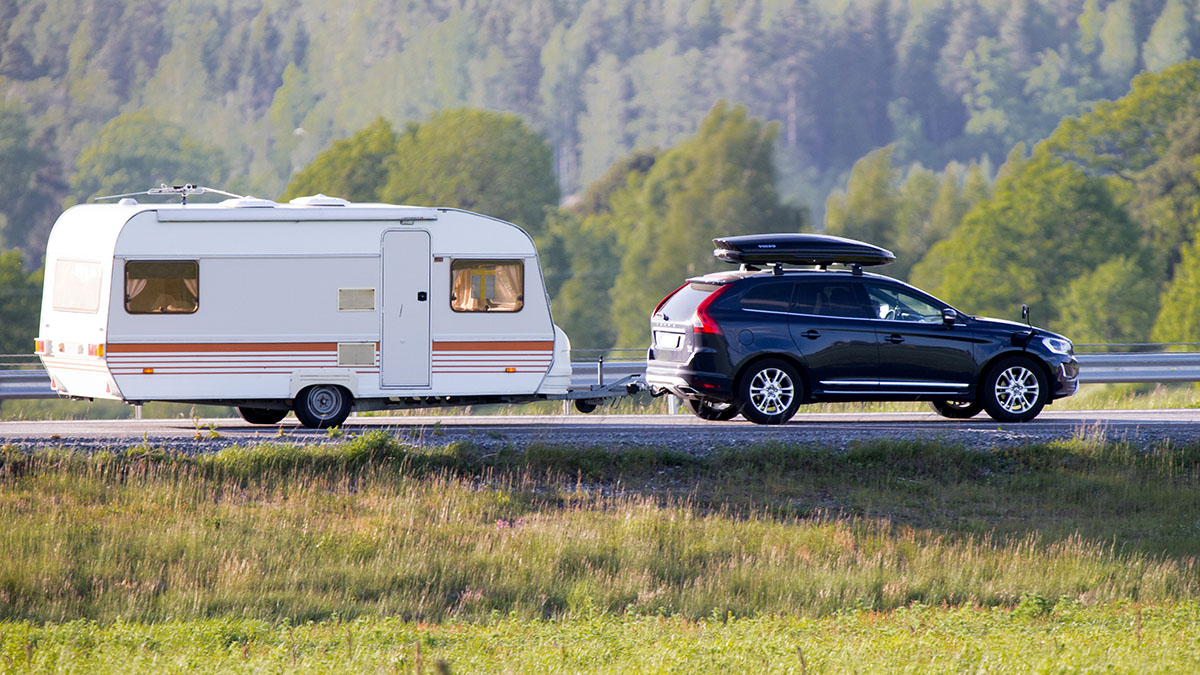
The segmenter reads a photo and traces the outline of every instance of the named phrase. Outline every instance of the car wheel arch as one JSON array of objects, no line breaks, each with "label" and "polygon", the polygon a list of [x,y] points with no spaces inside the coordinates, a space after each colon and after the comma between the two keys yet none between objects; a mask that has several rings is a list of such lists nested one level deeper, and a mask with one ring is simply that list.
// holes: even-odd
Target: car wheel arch
[{"label": "car wheel arch", "polygon": [[[1049,383],[1054,382],[1054,376],[1048,364],[1040,357],[1025,350],[1019,349],[1010,349],[992,355],[978,370],[974,384],[976,399],[982,390],[983,381],[994,365],[1001,360],[1010,357],[1018,357],[1023,358],[1035,364]],[[1053,400],[1052,396],[1048,401]]]},{"label": "car wheel arch", "polygon": [[757,363],[769,359],[783,360],[795,369],[804,387],[802,402],[811,400],[812,387],[807,369],[803,361],[792,354],[785,352],[761,352],[748,357],[740,363],[732,380],[735,392],[748,370]]}]

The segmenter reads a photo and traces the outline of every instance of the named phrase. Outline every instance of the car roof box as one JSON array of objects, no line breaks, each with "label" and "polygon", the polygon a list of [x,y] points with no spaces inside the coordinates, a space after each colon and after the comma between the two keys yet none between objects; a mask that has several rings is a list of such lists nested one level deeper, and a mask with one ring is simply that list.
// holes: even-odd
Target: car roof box
[{"label": "car roof box", "polygon": [[782,233],[734,236],[714,239],[714,256],[724,261],[737,264],[778,264],[823,266],[833,264],[861,265],[866,266],[886,264],[895,261],[895,254],[885,249],[860,241],[828,235],[814,234]]}]

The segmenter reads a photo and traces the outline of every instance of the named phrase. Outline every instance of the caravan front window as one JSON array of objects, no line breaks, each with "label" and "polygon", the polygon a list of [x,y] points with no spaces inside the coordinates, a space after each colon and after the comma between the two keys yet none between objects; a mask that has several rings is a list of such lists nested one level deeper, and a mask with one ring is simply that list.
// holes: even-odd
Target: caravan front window
[{"label": "caravan front window", "polygon": [[125,307],[128,312],[134,314],[163,313],[194,313],[198,306],[198,263],[194,261],[127,261],[125,265]]},{"label": "caravan front window", "polygon": [[55,263],[55,274],[53,298],[53,307],[57,310],[94,313],[98,311],[101,281],[101,265],[97,262],[59,259]]},{"label": "caravan front window", "polygon": [[451,306],[454,311],[463,312],[518,312],[523,307],[524,283],[524,260],[453,260],[451,264],[451,283],[452,287]]}]

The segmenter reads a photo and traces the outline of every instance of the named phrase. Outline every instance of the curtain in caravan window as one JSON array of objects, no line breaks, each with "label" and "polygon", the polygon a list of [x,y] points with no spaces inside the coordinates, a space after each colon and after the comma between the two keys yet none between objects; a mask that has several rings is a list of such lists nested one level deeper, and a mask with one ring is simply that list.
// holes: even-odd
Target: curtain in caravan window
[{"label": "curtain in caravan window", "polygon": [[194,261],[128,261],[125,265],[125,307],[127,312],[135,314],[183,314],[194,313],[198,307],[198,263]]},{"label": "curtain in caravan window", "polygon": [[460,312],[519,312],[523,306],[524,280],[524,260],[454,260],[451,264],[452,310]]}]

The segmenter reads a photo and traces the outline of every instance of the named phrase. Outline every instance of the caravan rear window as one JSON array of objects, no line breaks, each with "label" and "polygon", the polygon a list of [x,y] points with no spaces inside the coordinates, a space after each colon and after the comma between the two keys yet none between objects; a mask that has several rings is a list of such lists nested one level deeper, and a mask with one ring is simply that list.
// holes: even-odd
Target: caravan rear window
[{"label": "caravan rear window", "polygon": [[131,314],[183,314],[194,313],[198,307],[198,263],[194,261],[127,261],[125,265],[125,309]]},{"label": "caravan rear window", "polygon": [[523,307],[524,281],[524,260],[452,260],[451,265],[451,308],[458,312],[518,312]]}]

